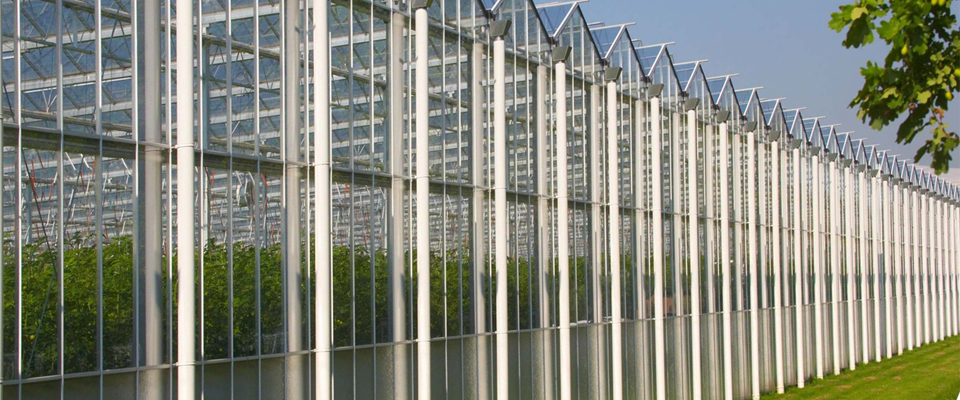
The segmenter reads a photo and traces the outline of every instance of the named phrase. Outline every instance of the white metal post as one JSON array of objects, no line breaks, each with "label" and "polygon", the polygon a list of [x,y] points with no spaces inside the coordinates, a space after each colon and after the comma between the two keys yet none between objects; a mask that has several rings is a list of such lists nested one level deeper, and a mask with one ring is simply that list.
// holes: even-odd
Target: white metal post
[{"label": "white metal post", "polygon": [[587,170],[590,200],[589,229],[590,252],[589,262],[591,274],[590,278],[592,315],[594,324],[589,331],[588,362],[595,367],[588,370],[595,374],[588,381],[590,397],[606,398],[606,379],[607,365],[605,360],[606,336],[603,325],[603,275],[601,259],[603,250],[602,209],[602,194],[600,158],[601,136],[600,131],[602,124],[600,120],[600,110],[603,106],[599,85],[593,84],[590,88],[590,98],[587,112],[589,125],[588,165]]},{"label": "white metal post", "polygon": [[494,250],[496,265],[496,332],[497,398],[501,400],[509,399],[509,378],[508,328],[507,285],[508,266],[507,197],[507,150],[505,80],[505,42],[502,36],[496,38],[493,43],[494,83],[494,127],[493,131],[495,170],[494,186],[495,222],[495,243]]},{"label": "white metal post", "polygon": [[[330,77],[328,14],[329,2],[320,1],[313,4],[313,62],[315,74],[314,81],[314,132],[315,148],[314,183],[316,200],[315,213],[316,226],[315,243],[315,256],[316,296],[315,300],[316,346],[316,399],[321,400],[328,400],[332,398],[333,383],[331,351],[333,346],[332,337],[332,263],[330,230],[331,231],[331,175],[330,121],[329,117],[330,101],[329,81]],[[401,136],[391,130],[392,140],[399,141]],[[395,53],[393,58],[399,58]]]},{"label": "white metal post", "polygon": [[609,253],[608,257],[610,264],[611,290],[612,347],[611,345],[612,367],[613,399],[623,399],[622,345],[621,308],[620,228],[619,211],[619,137],[617,117],[617,84],[615,80],[610,80],[606,84],[607,104],[606,110],[607,118],[607,138],[608,174],[607,179],[609,190],[609,220],[608,224],[609,234]]},{"label": "white metal post", "polygon": [[884,262],[883,262],[885,329],[884,333],[886,346],[886,357],[891,358],[893,354],[892,343],[892,304],[893,300],[892,291],[893,282],[892,273],[892,243],[891,239],[892,233],[891,209],[893,206],[891,199],[888,178],[882,180],[882,195],[884,207],[882,207],[883,231],[883,248]]},{"label": "white metal post", "polygon": [[939,291],[938,260],[936,248],[936,243],[938,234],[936,230],[936,204],[931,191],[927,191],[927,198],[928,207],[926,216],[928,223],[927,227],[929,238],[929,259],[930,269],[932,317],[931,322],[931,342],[935,342],[939,341],[939,333],[941,305],[939,298]]},{"label": "white metal post", "polygon": [[953,308],[954,314],[953,335],[960,333],[960,286],[960,281],[958,281],[958,269],[960,269],[960,207],[958,207],[956,198],[954,198],[953,208],[952,206],[951,241],[952,257],[951,268],[953,287]]},{"label": "white metal post", "polygon": [[822,205],[824,193],[823,180],[823,165],[820,161],[820,157],[816,153],[812,158],[811,167],[813,174],[812,202],[813,214],[813,235],[814,301],[814,322],[816,369],[816,379],[823,379],[823,351],[822,304],[823,300],[822,291],[823,279],[822,275],[823,245],[823,220]]},{"label": "white metal post", "polygon": [[665,400],[666,393],[665,386],[666,382],[665,371],[665,351],[663,299],[664,282],[663,277],[663,231],[662,192],[661,183],[662,177],[661,166],[662,162],[661,133],[661,123],[662,113],[659,97],[654,97],[650,99],[651,115],[651,154],[654,159],[651,164],[652,186],[652,196],[653,240],[654,296],[654,318],[656,391],[658,400]]},{"label": "white metal post", "polygon": [[701,367],[700,318],[701,314],[700,305],[700,261],[699,236],[698,229],[699,225],[698,206],[697,152],[697,114],[695,110],[687,110],[686,115],[687,149],[688,213],[688,254],[690,265],[691,287],[690,291],[691,307],[691,361],[693,398],[700,398],[702,394]]},{"label": "white metal post", "polygon": [[941,234],[939,235],[940,251],[942,259],[941,266],[941,274],[943,282],[944,316],[944,321],[943,338],[951,337],[951,330],[953,314],[952,305],[950,267],[949,246],[950,229],[948,224],[949,220],[949,208],[944,198],[939,199],[940,209],[940,213],[939,217]]},{"label": "white metal post", "polygon": [[[300,119],[301,115],[300,74],[300,3],[296,0],[283,0],[283,58],[284,78],[283,93],[284,97],[283,118],[284,135],[283,140],[285,165],[284,200],[283,214],[284,220],[284,298],[286,315],[285,322],[288,352],[297,352],[303,350],[303,341],[301,279],[301,256],[300,171]],[[302,399],[305,391],[304,366],[303,357],[287,357],[286,361],[287,369],[285,376],[285,392],[288,399]]]},{"label": "white metal post", "polygon": [[921,215],[922,224],[925,237],[924,244],[924,256],[926,273],[925,282],[927,286],[926,293],[926,303],[928,311],[926,326],[926,343],[932,343],[936,341],[937,310],[936,297],[936,281],[934,265],[935,265],[933,251],[934,234],[932,231],[932,203],[928,196],[929,193],[925,188],[921,193],[923,208]]},{"label": "white metal post", "polygon": [[903,225],[900,217],[901,199],[899,195],[900,191],[897,183],[891,184],[891,202],[893,203],[891,209],[892,218],[893,250],[893,261],[894,301],[896,312],[896,354],[902,354],[903,348],[903,315],[902,292],[902,274],[903,268],[901,248],[902,244],[901,235]]},{"label": "white metal post", "polygon": [[950,254],[949,272],[951,275],[952,316],[951,335],[957,335],[960,315],[958,315],[958,308],[957,277],[958,255],[960,248],[957,244],[957,232],[960,221],[957,221],[957,208],[955,203],[955,199],[952,199],[949,209],[949,213],[948,217],[950,222],[948,225],[950,230],[950,239],[947,244]]},{"label": "white metal post", "polygon": [[952,222],[952,208],[945,198],[941,200],[942,210],[941,222],[943,226],[942,250],[944,257],[944,277],[946,312],[947,315],[944,336],[948,337],[953,335],[954,313],[952,267],[952,249],[950,241],[952,237],[952,225],[949,224]]},{"label": "white metal post", "polygon": [[[634,204],[634,242],[636,247],[634,251],[634,264],[635,278],[634,282],[636,297],[635,306],[636,318],[634,334],[634,341],[639,357],[644,360],[648,358],[651,350],[647,344],[647,331],[639,321],[650,317],[646,310],[648,250],[650,232],[647,227],[646,214],[646,198],[648,194],[645,177],[646,173],[647,147],[645,139],[647,116],[647,102],[642,99],[637,99],[634,104],[635,124],[633,134],[634,142],[633,177],[632,185]],[[636,371],[646,377],[647,368],[642,368],[638,367]],[[644,384],[646,379],[641,378]]]},{"label": "white metal post", "polygon": [[803,226],[805,211],[807,206],[802,200],[802,193],[806,189],[802,179],[805,175],[805,159],[803,161],[799,147],[792,150],[794,171],[793,178],[793,187],[794,193],[792,206],[794,238],[793,244],[794,266],[796,279],[795,284],[795,329],[797,372],[797,383],[799,388],[803,388],[805,384],[805,376],[804,371],[805,367],[804,326],[804,311],[803,296],[805,289],[803,284],[804,278],[803,235],[804,236]]},{"label": "white metal post", "polygon": [[568,245],[569,235],[568,191],[567,182],[567,144],[566,69],[564,60],[556,63],[555,68],[556,91],[554,96],[556,109],[555,113],[557,136],[556,141],[557,163],[557,212],[559,280],[559,296],[558,300],[559,318],[559,331],[560,373],[558,377],[561,391],[560,400],[569,400],[571,396],[571,352],[570,329],[570,298],[569,249]]},{"label": "white metal post", "polygon": [[919,347],[923,342],[923,321],[924,311],[923,307],[924,301],[923,291],[926,286],[923,282],[923,270],[921,240],[919,216],[921,206],[916,188],[911,188],[911,228],[913,251],[913,257],[915,280],[914,331],[915,337],[914,346]]},{"label": "white metal post", "polygon": [[869,275],[871,257],[867,245],[867,236],[870,231],[868,213],[870,209],[868,208],[867,183],[866,172],[862,169],[858,174],[859,181],[858,183],[859,211],[858,216],[860,256],[858,265],[860,273],[860,280],[861,284],[860,297],[861,323],[860,321],[861,335],[861,345],[862,351],[861,362],[865,364],[869,362],[869,325],[867,322],[869,313],[868,309],[869,289],[869,283],[868,279]]},{"label": "white metal post", "polygon": [[747,194],[748,200],[747,204],[748,238],[748,264],[750,280],[750,325],[752,389],[752,399],[760,399],[760,375],[759,338],[760,334],[759,325],[760,302],[759,295],[759,281],[761,277],[758,271],[757,220],[758,213],[756,196],[757,192],[756,171],[756,161],[757,157],[756,140],[757,132],[746,132],[747,142],[747,151],[749,160],[747,164]]},{"label": "white metal post", "polygon": [[780,191],[782,190],[780,179],[781,168],[780,161],[781,149],[778,141],[774,140],[770,145],[771,157],[771,189],[772,194],[771,207],[772,245],[772,269],[773,273],[774,321],[775,360],[776,370],[776,387],[777,393],[783,393],[784,389],[783,335],[782,306],[782,279],[781,272],[783,271],[781,263]]},{"label": "white metal post", "polygon": [[177,0],[177,10],[176,21],[179,28],[176,38],[177,53],[177,167],[177,241],[178,263],[177,346],[177,398],[181,400],[191,400],[195,398],[196,381],[195,376],[195,354],[196,350],[195,333],[196,320],[195,307],[195,250],[194,181],[194,96],[195,92],[194,83],[194,5],[192,0]]},{"label": "white metal post", "polygon": [[[844,185],[845,193],[844,197],[845,215],[844,227],[845,229],[845,243],[844,243],[846,258],[845,267],[847,283],[847,294],[846,303],[847,315],[847,344],[849,367],[850,370],[856,370],[856,334],[855,311],[856,287],[854,252],[854,203],[855,201],[853,189],[854,183],[851,165],[844,168]],[[848,137],[848,146],[850,143]]]},{"label": "white metal post", "polygon": [[[163,275],[163,241],[164,237],[162,219],[163,174],[162,167],[165,150],[149,144],[144,149],[143,214],[144,250],[144,272],[142,273],[144,298],[144,359],[146,366],[163,364],[164,332],[164,291],[162,279]],[[162,64],[160,4],[158,0],[143,1],[144,15],[155,15],[156,18],[143,18],[143,59],[144,63],[143,102],[138,105],[138,113],[143,120],[144,139],[151,143],[163,143],[162,113],[146,108],[161,104],[161,72]],[[160,379],[156,372],[144,373],[145,383],[158,386],[149,388],[159,399],[159,394],[167,392],[159,390]],[[62,97],[59,105],[62,109]]]},{"label": "white metal post", "polygon": [[429,204],[429,69],[428,15],[425,6],[415,11],[415,99],[416,175],[416,198],[417,304],[416,318],[417,322],[417,347],[418,383],[417,391],[419,400],[427,400],[431,398],[430,314],[430,249]]},{"label": "white metal post", "polygon": [[872,267],[873,275],[873,297],[874,301],[873,318],[874,328],[875,358],[878,363],[882,358],[881,347],[880,304],[880,289],[881,285],[879,272],[880,270],[880,257],[882,253],[880,240],[882,225],[880,218],[881,214],[879,172],[878,170],[871,179],[872,199],[872,206],[873,214],[871,220],[871,236],[873,240],[873,249],[872,247],[873,259]]},{"label": "white metal post", "polygon": [[934,244],[934,250],[936,258],[937,301],[938,317],[938,321],[937,340],[940,341],[944,339],[947,308],[945,303],[944,288],[944,266],[943,253],[942,204],[934,192],[931,200],[934,204],[932,216],[933,220]]},{"label": "white metal post", "polygon": [[925,189],[921,199],[924,205],[921,217],[923,222],[923,231],[925,236],[924,245],[924,257],[926,269],[926,273],[925,282],[927,286],[926,293],[927,316],[925,325],[926,333],[926,342],[929,343],[936,341],[936,332],[937,306],[935,296],[935,281],[934,264],[932,242],[933,240],[932,223],[932,203]]},{"label": "white metal post", "polygon": [[[487,201],[486,188],[484,184],[487,157],[484,153],[485,143],[484,135],[477,134],[471,137],[472,182],[474,182],[471,219],[472,239],[471,282],[474,331],[478,336],[476,342],[476,352],[474,366],[476,373],[476,397],[486,399],[490,397],[489,369],[489,340],[487,322],[486,286],[488,282],[487,267],[487,244],[486,235],[488,224],[485,214],[485,206]],[[486,92],[483,88],[485,76],[484,65],[485,45],[481,42],[475,42],[471,52],[471,83],[474,90],[471,90],[471,104],[474,110],[482,110],[487,98]],[[473,132],[484,132],[485,122],[481,114],[471,120]]]},{"label": "white metal post", "polygon": [[901,187],[900,195],[901,197],[901,216],[902,226],[899,228],[905,231],[902,235],[904,244],[904,276],[906,288],[905,301],[904,329],[906,330],[906,348],[911,351],[914,347],[914,325],[913,307],[915,267],[913,260],[913,235],[911,234],[913,222],[911,217],[912,213],[912,206],[908,188],[909,183],[905,182]]},{"label": "white metal post", "polygon": [[842,294],[840,290],[840,231],[840,220],[843,203],[839,196],[839,189],[840,183],[838,165],[836,158],[829,163],[830,182],[829,195],[830,205],[829,209],[830,235],[831,244],[830,248],[831,294],[830,304],[831,310],[831,345],[833,360],[833,371],[835,375],[839,374],[841,366],[840,349],[841,340],[840,335],[840,327],[839,304]]},{"label": "white metal post", "polygon": [[732,305],[731,283],[733,280],[731,268],[730,235],[730,208],[727,201],[729,197],[728,166],[729,157],[728,150],[728,124],[724,122],[718,126],[719,136],[720,198],[724,200],[720,204],[720,256],[722,280],[721,294],[723,303],[722,312],[724,391],[724,400],[733,400],[732,341],[732,329],[731,325]]},{"label": "white metal post", "polygon": [[[404,165],[405,152],[404,129],[406,117],[404,113],[406,62],[402,56],[406,44],[404,34],[407,27],[407,18],[394,10],[390,19],[388,35],[389,44],[388,85],[389,98],[388,157],[391,179],[388,206],[387,246],[389,271],[388,278],[390,332],[392,342],[407,342],[407,271],[405,222],[405,193],[409,193],[406,187]],[[317,164],[315,173],[317,204],[317,221],[323,221],[317,228],[317,300],[317,322],[318,348],[318,360],[317,374],[323,372],[323,376],[317,378],[317,395],[329,400],[332,383],[330,360],[331,305],[329,301],[332,282],[330,226],[331,199],[330,174],[330,96],[329,35],[326,28],[320,29],[318,25],[328,26],[328,11],[318,10],[329,7],[326,1],[314,6],[315,35],[315,103]],[[404,400],[410,398],[409,359],[409,346],[404,344],[393,347],[393,398]],[[321,54],[324,61],[320,63]]]},{"label": "white metal post", "polygon": [[[534,347],[542,351],[541,372],[544,398],[551,399],[556,397],[554,390],[556,380],[554,374],[552,330],[548,329],[551,325],[549,278],[548,269],[553,252],[548,250],[548,245],[552,243],[552,219],[549,212],[548,179],[547,169],[550,158],[547,149],[547,120],[548,111],[539,108],[536,116],[537,142],[537,189],[539,197],[537,202],[538,222],[538,274],[540,325],[542,329],[542,343]],[[537,68],[536,100],[538,107],[542,107],[546,104],[548,77],[547,65],[540,64]]]}]

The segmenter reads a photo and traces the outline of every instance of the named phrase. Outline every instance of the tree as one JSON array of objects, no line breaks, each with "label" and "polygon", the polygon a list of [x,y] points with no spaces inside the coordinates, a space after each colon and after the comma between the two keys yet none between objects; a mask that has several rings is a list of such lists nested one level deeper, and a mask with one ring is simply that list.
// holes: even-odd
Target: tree
[{"label": "tree", "polygon": [[850,104],[850,108],[859,107],[858,118],[877,130],[890,124],[906,113],[906,119],[900,124],[897,134],[897,143],[910,143],[926,128],[931,127],[932,134],[914,156],[915,163],[928,153],[932,158],[931,165],[938,174],[948,171],[952,151],[960,144],[960,138],[944,120],[950,101],[960,85],[960,32],[957,28],[957,19],[950,9],[951,0],[857,0],[852,4],[841,6],[839,11],[832,14],[829,26],[838,32],[847,31],[842,46],[857,48],[872,43],[878,35],[889,49],[882,65],[871,61],[860,70],[865,83]]}]

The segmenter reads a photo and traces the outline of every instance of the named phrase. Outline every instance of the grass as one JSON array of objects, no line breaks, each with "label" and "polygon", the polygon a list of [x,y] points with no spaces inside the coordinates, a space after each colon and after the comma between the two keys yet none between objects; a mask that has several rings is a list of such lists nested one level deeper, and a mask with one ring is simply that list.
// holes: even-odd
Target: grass
[{"label": "grass", "polygon": [[954,336],[943,341],[925,345],[890,359],[884,359],[881,363],[871,362],[865,365],[858,364],[855,371],[844,371],[839,375],[832,375],[819,380],[808,381],[804,389],[790,388],[783,394],[764,395],[761,399],[868,399],[872,400],[885,399],[957,399],[960,392],[960,336]]}]

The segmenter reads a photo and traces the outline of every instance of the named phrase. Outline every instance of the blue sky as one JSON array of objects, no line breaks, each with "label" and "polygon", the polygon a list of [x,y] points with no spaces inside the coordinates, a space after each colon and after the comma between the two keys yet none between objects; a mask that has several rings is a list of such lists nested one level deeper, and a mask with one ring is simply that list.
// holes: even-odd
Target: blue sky
[{"label": "blue sky", "polygon": [[[911,159],[923,142],[919,139],[908,145],[896,144],[896,126],[889,126],[878,132],[857,120],[856,111],[846,107],[863,84],[858,70],[869,60],[882,61],[885,53],[881,42],[859,49],[844,49],[841,44],[843,36],[828,27],[829,15],[847,1],[825,0],[802,1],[744,0],[648,1],[626,0],[593,0],[581,6],[588,22],[602,21],[610,24],[636,22],[630,29],[633,36],[638,37],[646,44],[677,42],[670,48],[676,62],[709,59],[703,68],[708,75],[739,73],[735,81],[740,88],[762,86],[761,95],[768,98],[784,97],[786,108],[806,107],[804,116],[825,116],[824,123],[840,123],[840,132],[855,131],[854,136]],[[947,121],[954,130],[960,129],[960,103],[954,100]],[[947,179],[960,184],[960,152],[956,152]],[[960,2],[952,2],[954,14],[960,13]],[[925,158],[920,164],[929,166],[929,158]]]}]

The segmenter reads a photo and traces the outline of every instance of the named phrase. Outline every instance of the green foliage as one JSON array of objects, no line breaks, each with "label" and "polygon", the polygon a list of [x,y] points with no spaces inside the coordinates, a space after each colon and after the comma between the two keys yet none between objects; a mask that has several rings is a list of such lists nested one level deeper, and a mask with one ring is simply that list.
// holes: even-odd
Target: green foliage
[{"label": "green foliage", "polygon": [[842,44],[848,48],[857,48],[874,42],[876,36],[881,39],[889,51],[882,64],[870,61],[860,70],[865,83],[850,104],[850,108],[859,107],[858,117],[877,131],[906,114],[905,120],[900,124],[897,134],[897,143],[910,143],[926,128],[931,127],[931,135],[913,157],[916,162],[929,153],[932,158],[931,165],[938,174],[948,171],[952,151],[960,144],[960,138],[944,120],[952,94],[960,88],[960,32],[957,28],[957,18],[950,9],[951,0],[857,0],[852,4],[841,6],[839,11],[831,15],[830,28],[840,32],[848,30]]},{"label": "green foliage", "polygon": [[[198,251],[195,284],[203,286],[203,302],[197,299],[198,312],[202,308],[204,337],[202,343],[206,360],[230,357],[229,344],[232,335],[235,357],[255,355],[259,339],[263,353],[283,352],[284,327],[282,247],[279,243],[265,248],[236,242],[231,249],[225,244],[211,241],[205,245],[201,261]],[[75,237],[65,244],[63,265],[64,283],[64,356],[66,373],[97,370],[98,289],[103,291],[103,337],[104,369],[132,367],[135,336],[135,289],[134,246],[132,237],[124,236],[103,243],[102,281],[98,276],[97,247],[89,237]],[[333,250],[334,342],[337,347],[390,341],[388,265],[385,249],[372,253],[363,246],[335,246]],[[22,263],[22,356],[24,360],[24,377],[55,375],[59,371],[58,304],[60,300],[57,252],[44,242],[21,245]],[[467,249],[452,249],[443,254],[435,252],[430,255],[431,336],[435,337],[456,336],[470,331],[472,325],[471,260]],[[534,296],[533,267],[529,260],[509,258],[508,263],[509,324],[511,329],[527,329],[532,327]],[[3,347],[8,359],[16,347],[17,301],[16,291],[17,247],[9,239],[3,245]],[[404,258],[403,297],[407,306],[405,321],[409,320],[407,338],[413,334],[416,298],[415,291],[416,260],[416,253]],[[572,287],[578,294],[581,311],[586,312],[585,264],[583,258],[571,258],[571,266],[579,266]],[[163,293],[175,313],[177,308],[177,279],[172,282],[173,299],[167,299],[167,260],[164,256]],[[486,263],[489,278],[484,280],[483,295],[488,304],[493,304],[492,264]],[[233,327],[229,325],[231,285],[233,289]],[[176,321],[175,316],[167,315],[164,305],[163,326]],[[12,363],[8,362],[3,376],[12,377]],[[301,293],[314,282],[303,279]],[[488,306],[488,321],[492,321],[493,306]],[[303,260],[312,259],[313,254],[303,254]],[[257,311],[257,295],[261,306]]]}]

